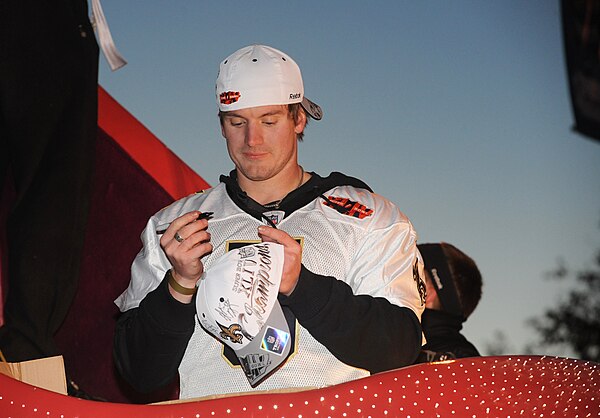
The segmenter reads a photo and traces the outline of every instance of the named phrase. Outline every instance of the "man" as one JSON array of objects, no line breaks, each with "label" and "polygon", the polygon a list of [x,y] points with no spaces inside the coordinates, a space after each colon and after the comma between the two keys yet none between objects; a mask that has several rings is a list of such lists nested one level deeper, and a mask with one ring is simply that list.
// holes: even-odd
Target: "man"
[{"label": "man", "polygon": [[[194,295],[198,280],[230,249],[261,241],[281,244],[284,248],[284,262],[278,297],[294,341],[291,355],[257,389],[263,390],[296,387],[318,387],[335,384],[411,364],[419,353],[422,336],[419,320],[425,301],[422,265],[416,246],[416,234],[408,219],[390,202],[375,194],[361,181],[336,172],[324,177],[304,171],[298,163],[298,145],[309,117],[318,120],[323,116],[320,107],[306,98],[300,70],[291,57],[271,47],[254,45],[239,49],[221,63],[216,89],[222,133],[235,169],[214,188],[179,200],[151,217],[142,236],[144,247],[133,263],[131,284],[116,301],[123,314],[118,323],[115,339],[116,367],[137,390],[148,391],[170,382],[180,369],[180,397],[185,398],[252,390],[233,352],[195,323]],[[200,213],[214,212],[213,219],[197,219]],[[169,225],[161,236],[155,231]]]},{"label": "man", "polygon": [[477,349],[460,333],[462,325],[475,309],[481,297],[482,290],[482,278],[476,264],[471,258],[451,244],[442,242],[438,244],[419,244],[418,248],[422,255],[425,265],[425,270],[427,291],[426,308],[422,317],[422,326],[427,342],[418,358],[418,362],[431,362],[458,358],[479,356]]}]

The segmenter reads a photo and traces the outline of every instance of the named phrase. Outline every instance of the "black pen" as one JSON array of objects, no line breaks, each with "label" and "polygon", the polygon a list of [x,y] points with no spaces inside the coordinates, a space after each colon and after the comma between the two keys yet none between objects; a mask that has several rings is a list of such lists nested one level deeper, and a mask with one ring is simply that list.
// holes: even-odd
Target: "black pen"
[{"label": "black pen", "polygon": [[[201,213],[200,213],[196,220],[207,219],[211,219],[214,212],[203,212]],[[161,235],[165,232],[170,224],[170,223],[166,225],[161,225],[160,229],[156,229],[156,234]]]}]

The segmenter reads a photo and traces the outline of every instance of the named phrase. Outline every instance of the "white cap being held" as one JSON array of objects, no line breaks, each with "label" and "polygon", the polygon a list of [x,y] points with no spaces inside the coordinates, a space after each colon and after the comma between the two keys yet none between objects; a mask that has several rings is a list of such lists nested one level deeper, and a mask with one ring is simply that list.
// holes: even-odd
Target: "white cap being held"
[{"label": "white cap being held", "polygon": [[284,263],[284,250],[282,245],[270,242],[264,242],[245,246],[228,252],[219,258],[205,273],[198,287],[196,302],[197,317],[202,327],[222,342],[233,349],[250,383],[254,387],[267,377],[286,359],[290,352],[291,341],[289,328],[282,310],[277,299]]}]

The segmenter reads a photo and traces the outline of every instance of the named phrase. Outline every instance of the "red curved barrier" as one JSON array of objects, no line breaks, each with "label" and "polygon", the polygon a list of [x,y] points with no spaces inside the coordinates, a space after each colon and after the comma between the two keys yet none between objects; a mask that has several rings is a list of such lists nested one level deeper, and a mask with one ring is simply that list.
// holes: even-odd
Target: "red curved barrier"
[{"label": "red curved barrier", "polygon": [[18,417],[112,417],[179,417],[183,418],[218,417],[358,417],[392,417],[399,416],[422,417],[507,417],[511,416],[538,417],[595,417],[600,415],[600,364],[572,359],[536,356],[501,356],[466,359],[439,363],[416,365],[325,388],[291,393],[269,393],[242,395],[208,400],[165,405],[138,405],[87,401],[58,394],[28,385],[0,374],[0,410],[3,416]]}]

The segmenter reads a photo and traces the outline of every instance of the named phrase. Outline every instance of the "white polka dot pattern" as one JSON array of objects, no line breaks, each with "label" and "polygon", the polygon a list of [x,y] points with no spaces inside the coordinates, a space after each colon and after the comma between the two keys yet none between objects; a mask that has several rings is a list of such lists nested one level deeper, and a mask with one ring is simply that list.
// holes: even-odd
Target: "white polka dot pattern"
[{"label": "white polka dot pattern", "polygon": [[179,417],[183,418],[220,417],[398,417],[560,417],[579,418],[600,416],[600,364],[572,359],[536,356],[500,356],[467,359],[412,366],[325,388],[299,392],[254,394],[167,405],[129,405],[86,401],[57,394],[22,383],[0,374],[0,410],[5,417],[94,417],[98,416],[123,417]]}]

